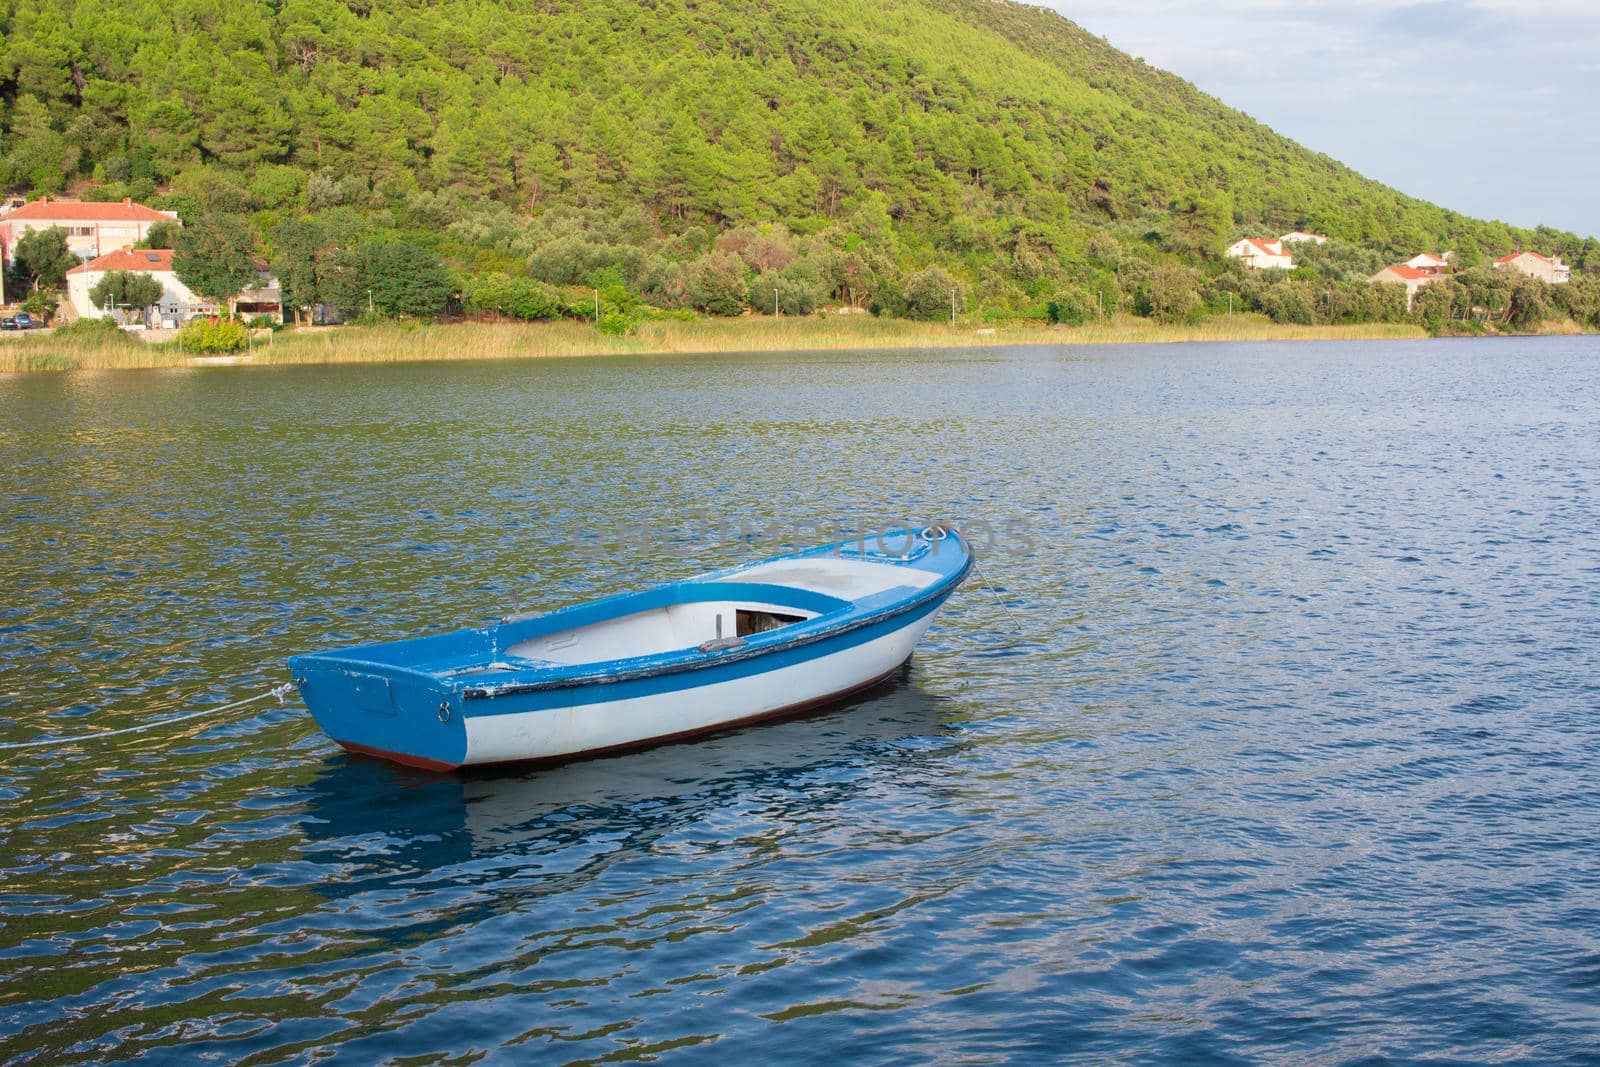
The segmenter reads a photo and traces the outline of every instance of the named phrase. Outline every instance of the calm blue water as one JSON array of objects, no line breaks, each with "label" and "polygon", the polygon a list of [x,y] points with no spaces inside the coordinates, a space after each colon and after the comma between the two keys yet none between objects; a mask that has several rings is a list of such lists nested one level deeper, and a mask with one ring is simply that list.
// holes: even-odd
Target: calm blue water
[{"label": "calm blue water", "polygon": [[1583,338],[1341,345],[1236,345],[0,376],[0,742],[118,727],[251,694],[281,680],[287,653],[442,628],[767,555],[798,522],[826,531],[941,519],[978,531],[984,569],[1016,620],[974,579],[950,603],[903,678],[833,712],[681,746],[536,772],[436,778],[341,754],[296,706],[263,706],[119,741],[0,753],[0,1058],[12,1062],[298,1062],[330,1049],[349,1061],[923,1062],[1600,1061],[1600,341]]}]

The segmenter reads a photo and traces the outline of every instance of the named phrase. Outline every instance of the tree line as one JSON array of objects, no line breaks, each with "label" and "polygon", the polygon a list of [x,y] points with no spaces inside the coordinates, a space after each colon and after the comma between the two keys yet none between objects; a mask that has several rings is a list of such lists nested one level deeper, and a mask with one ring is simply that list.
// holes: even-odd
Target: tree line
[{"label": "tree line", "polygon": [[[227,219],[250,232],[254,252],[296,274],[292,289],[350,309],[416,314],[439,293],[435,258],[451,277],[502,274],[558,287],[620,281],[647,306],[725,314],[738,306],[793,313],[821,303],[936,317],[955,287],[959,311],[1033,316],[1081,291],[1103,306],[1171,313],[1186,301],[1180,268],[1209,279],[1226,270],[1220,251],[1233,233],[1313,229],[1386,261],[1434,248],[1473,257],[1527,248],[1562,255],[1581,270],[1600,267],[1600,245],[1574,235],[1472,219],[1399,194],[1281,137],[1175,78],[1132,59],[1046,9],[978,0],[907,0],[891,9],[863,0],[767,0],[758,19],[734,0],[559,0],[513,7],[474,0],[295,0],[242,6],[217,0],[137,0],[89,9],[68,0],[29,0],[0,7],[0,189],[134,199],[177,210],[193,225]],[[782,267],[736,245],[747,232],[776,235],[792,258]],[[405,259],[424,268],[414,283],[389,279],[389,267]],[[1115,241],[1124,267],[1107,272],[1093,246]]]}]

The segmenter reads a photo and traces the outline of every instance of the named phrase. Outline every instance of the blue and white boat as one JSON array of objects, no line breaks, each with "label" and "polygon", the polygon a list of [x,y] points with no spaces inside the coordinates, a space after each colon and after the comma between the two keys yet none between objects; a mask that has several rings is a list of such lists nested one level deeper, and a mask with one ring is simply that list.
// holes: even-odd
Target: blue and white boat
[{"label": "blue and white boat", "polygon": [[936,613],[974,566],[969,547],[955,531],[936,525],[842,542],[539,615],[508,617],[487,627],[293,657],[288,662],[304,701],[322,728],[347,749],[435,770],[514,761],[554,761],[670,741],[821,707],[889,677],[907,660]]}]

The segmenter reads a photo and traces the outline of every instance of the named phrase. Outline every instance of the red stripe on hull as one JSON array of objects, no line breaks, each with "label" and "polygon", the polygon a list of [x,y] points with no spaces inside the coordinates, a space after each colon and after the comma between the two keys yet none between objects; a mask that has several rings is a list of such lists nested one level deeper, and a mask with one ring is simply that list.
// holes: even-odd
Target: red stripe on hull
[{"label": "red stripe on hull", "polygon": [[607,747],[557,756],[507,760],[467,765],[449,763],[406,754],[392,752],[338,739],[338,743],[349,751],[431,771],[446,772],[457,770],[513,766],[529,768],[549,767],[577,761],[612,756],[692,739],[799,715],[821,708],[872,688],[894,677],[909,661],[909,657],[894,668],[869,680],[822,697],[720,723]]},{"label": "red stripe on hull", "polygon": [[446,772],[458,769],[461,765],[381,749],[335,738],[338,744],[350,752],[383,759],[411,767],[438,772]]}]

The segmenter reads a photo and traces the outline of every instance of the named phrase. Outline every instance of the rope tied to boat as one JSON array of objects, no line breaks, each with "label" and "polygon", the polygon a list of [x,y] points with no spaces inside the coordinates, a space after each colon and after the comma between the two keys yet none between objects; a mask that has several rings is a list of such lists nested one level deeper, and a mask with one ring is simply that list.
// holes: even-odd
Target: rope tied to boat
[{"label": "rope tied to boat", "polygon": [[0,751],[4,751],[53,746],[65,747],[99,739],[143,732],[210,715],[219,715],[269,698],[275,698],[281,706],[285,698],[295,688],[295,683],[291,681],[273,687],[261,693],[226,704],[120,729],[101,731],[66,737],[41,738],[30,741],[0,744]]},{"label": "rope tied to boat", "polygon": [[1026,633],[1012,610],[990,581],[979,565],[976,554],[972,554],[973,570],[978,576],[991,595],[1008,617],[1019,639],[1025,637]]}]

